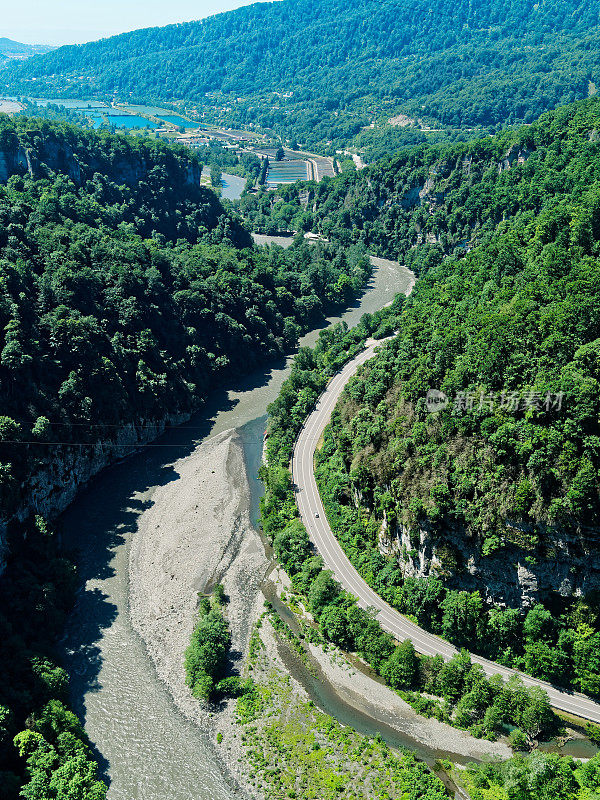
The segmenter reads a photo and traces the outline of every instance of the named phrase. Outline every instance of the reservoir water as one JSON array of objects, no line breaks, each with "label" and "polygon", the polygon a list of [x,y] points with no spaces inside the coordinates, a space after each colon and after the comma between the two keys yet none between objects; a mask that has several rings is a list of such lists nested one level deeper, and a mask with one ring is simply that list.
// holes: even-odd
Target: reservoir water
[{"label": "reservoir water", "polygon": [[110,112],[111,113],[107,113],[107,120],[109,125],[124,128],[150,128],[155,129],[157,125],[144,117]]},{"label": "reservoir water", "polygon": [[[65,664],[71,675],[74,707],[82,719],[109,785],[109,800],[230,800],[239,796],[235,786],[229,786],[212,746],[201,731],[178,712],[163,684],[158,680],[142,640],[131,627],[128,609],[128,565],[130,544],[141,516],[152,505],[155,488],[179,479],[173,463],[191,453],[202,440],[232,428],[240,429],[250,472],[254,520],[260,491],[255,474],[268,404],[274,400],[290,370],[290,358],[251,375],[229,390],[216,391],[202,411],[187,424],[169,430],[155,444],[99,475],[60,518],[59,525],[66,546],[74,552],[84,584],[65,633]],[[341,316],[328,319],[328,325],[342,319],[354,325],[364,312],[374,312],[391,301],[397,292],[405,291],[412,278],[409,271],[393,262],[379,260],[372,280],[361,300]],[[314,344],[317,330],[304,337],[301,344]]]}]

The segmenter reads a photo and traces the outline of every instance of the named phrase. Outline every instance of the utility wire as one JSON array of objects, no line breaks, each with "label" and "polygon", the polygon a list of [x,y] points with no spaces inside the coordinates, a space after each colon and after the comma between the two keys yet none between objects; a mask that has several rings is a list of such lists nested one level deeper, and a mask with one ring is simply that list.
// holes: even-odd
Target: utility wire
[{"label": "utility wire", "polygon": [[165,448],[174,447],[189,447],[191,443],[183,444],[157,444],[153,443],[143,444],[121,444],[109,442],[84,443],[59,441],[49,442],[31,440],[14,440],[0,439],[0,445],[6,444],[23,445],[30,445],[39,446],[39,445],[52,446],[96,447],[133,448],[140,449],[138,448],[159,447]]},{"label": "utility wire", "polygon": [[[149,430],[158,426],[150,424],[139,426],[132,422],[130,423],[124,422],[120,424],[116,424],[64,422],[53,422],[49,420],[49,426],[101,428],[111,428],[120,429],[127,425],[132,424],[139,430]],[[166,425],[164,429],[170,429],[181,428],[191,430],[202,430],[207,426],[191,426],[181,423],[182,424]],[[35,420],[27,420],[14,417],[9,417],[13,420],[21,424],[35,424]]]}]

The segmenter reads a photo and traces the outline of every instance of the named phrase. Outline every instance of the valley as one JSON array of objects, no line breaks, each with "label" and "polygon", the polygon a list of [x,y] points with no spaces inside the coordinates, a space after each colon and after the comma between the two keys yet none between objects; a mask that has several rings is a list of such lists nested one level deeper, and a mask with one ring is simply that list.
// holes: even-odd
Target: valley
[{"label": "valley", "polygon": [[[120,34],[94,39],[46,30],[59,47],[0,41],[0,800],[594,800],[600,796],[600,236],[600,15],[591,0],[490,0],[486,3],[440,0],[285,0],[247,5],[189,23],[177,3],[139,12],[149,27],[130,26],[134,0],[119,13]],[[95,14],[106,15],[101,5],[71,10],[69,24]],[[23,10],[13,6],[6,18],[17,27]]]},{"label": "valley", "polygon": [[[446,661],[459,654],[458,650],[438,637],[429,633],[396,611],[379,597],[360,576],[336,540],[327,520],[314,472],[315,451],[323,437],[325,429],[347,383],[360,367],[374,357],[378,349],[392,339],[370,342],[368,347],[351,361],[334,378],[318,401],[315,410],[307,419],[296,442],[292,459],[291,473],[301,520],[325,563],[346,591],[357,598],[360,608],[375,609],[382,627],[393,635],[397,641],[409,639],[419,653],[432,656],[441,655]],[[535,680],[521,673],[520,678],[526,686],[537,686],[543,689],[556,709],[600,724],[600,704],[582,695],[558,690],[548,682]],[[486,676],[501,675],[506,681],[517,675],[516,671],[472,655],[472,662],[481,666]]]},{"label": "valley", "polygon": [[[270,133],[260,133],[250,130],[245,131],[202,124],[199,112],[194,108],[178,109],[179,113],[159,107],[95,99],[72,100],[59,98],[33,98],[0,97],[0,113],[13,114],[39,114],[43,108],[55,118],[86,125],[95,130],[104,130],[142,137],[147,137],[196,150],[211,164],[216,163],[223,167],[223,186],[212,186],[222,191],[222,196],[230,200],[239,200],[247,179],[253,180],[253,188],[257,189],[263,184],[270,190],[302,180],[319,182],[324,176],[333,177],[339,169],[333,157],[284,148],[279,152],[279,140]],[[230,175],[226,170],[227,165],[236,167],[238,174]],[[205,172],[207,185],[212,185],[209,166]],[[265,174],[261,174],[261,164],[266,164]]]},{"label": "valley", "polygon": [[[219,772],[240,771],[233,757],[224,769],[213,740],[220,729],[231,746],[231,715],[206,713],[186,691],[181,666],[190,633],[197,593],[215,581],[223,582],[230,597],[231,614],[240,626],[236,644],[244,654],[253,623],[263,609],[262,581],[269,569],[269,561],[252,523],[258,512],[256,473],[262,447],[267,405],[274,400],[289,372],[290,361],[245,377],[234,390],[220,390],[208,399],[201,413],[157,439],[157,448],[148,447],[94,480],[62,517],[59,527],[68,547],[77,549],[79,570],[85,583],[68,627],[66,647],[75,708],[86,717],[86,729],[108,766],[109,798],[124,800],[139,791],[152,798],[168,790],[176,800],[187,798],[202,785],[202,799],[239,797]],[[406,287],[406,273],[391,265],[377,270],[371,285],[355,308],[340,317],[329,318],[329,324],[357,322],[363,312],[374,312]],[[316,330],[301,341],[306,346],[316,341]],[[182,772],[181,762],[192,768]],[[246,468],[253,487],[247,485]]]}]

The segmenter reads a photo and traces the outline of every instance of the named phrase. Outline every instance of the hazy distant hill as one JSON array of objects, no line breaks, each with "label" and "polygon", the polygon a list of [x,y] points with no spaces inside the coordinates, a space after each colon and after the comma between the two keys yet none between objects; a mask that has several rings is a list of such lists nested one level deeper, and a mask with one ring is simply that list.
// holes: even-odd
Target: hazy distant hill
[{"label": "hazy distant hill", "polygon": [[34,55],[45,54],[56,48],[48,45],[33,45],[20,43],[7,38],[0,38],[0,59],[5,61],[10,59],[21,60],[27,59]]},{"label": "hazy distant hill", "polygon": [[5,69],[3,78],[13,91],[27,91],[36,78],[36,92],[79,94],[91,91],[129,93],[144,99],[186,99],[222,108],[228,122],[238,124],[256,123],[276,128],[305,141],[327,141],[352,135],[373,119],[400,112],[428,117],[453,126],[493,125],[516,120],[533,121],[544,110],[591,94],[600,83],[600,44],[599,5],[594,0],[357,0],[351,5],[345,0],[285,0],[273,3],[259,3],[197,22],[140,30],[85,45],[64,47]]}]

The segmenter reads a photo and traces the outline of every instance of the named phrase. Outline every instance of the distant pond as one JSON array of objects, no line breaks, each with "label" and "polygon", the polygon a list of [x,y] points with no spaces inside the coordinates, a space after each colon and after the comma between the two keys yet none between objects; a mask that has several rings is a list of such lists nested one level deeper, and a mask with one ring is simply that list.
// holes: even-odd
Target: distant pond
[{"label": "distant pond", "polygon": [[108,119],[109,124],[117,127],[128,128],[149,128],[156,129],[156,124],[141,116],[109,114]]}]

